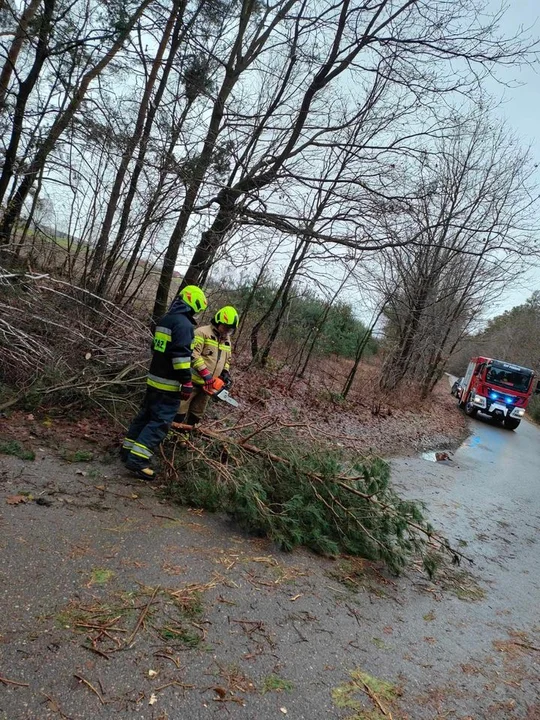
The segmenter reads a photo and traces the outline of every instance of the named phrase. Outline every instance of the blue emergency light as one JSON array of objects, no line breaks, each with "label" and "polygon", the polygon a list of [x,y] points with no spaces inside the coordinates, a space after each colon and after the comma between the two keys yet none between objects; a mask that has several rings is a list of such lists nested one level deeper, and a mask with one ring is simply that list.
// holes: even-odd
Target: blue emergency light
[{"label": "blue emergency light", "polygon": [[490,398],[495,400],[496,399],[500,399],[504,402],[508,404],[512,404],[518,399],[512,396],[508,396],[504,397],[495,392],[491,392],[489,395]]}]

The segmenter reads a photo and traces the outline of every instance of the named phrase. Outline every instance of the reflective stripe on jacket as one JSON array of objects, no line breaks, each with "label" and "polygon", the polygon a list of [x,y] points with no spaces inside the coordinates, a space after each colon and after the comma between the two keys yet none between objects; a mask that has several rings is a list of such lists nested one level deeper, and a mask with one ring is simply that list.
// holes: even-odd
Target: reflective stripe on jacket
[{"label": "reflective stripe on jacket", "polygon": [[147,380],[149,386],[164,392],[175,393],[180,393],[181,385],[191,381],[191,346],[194,334],[195,323],[192,309],[178,297],[172,304],[167,314],[158,321],[154,334],[152,352],[152,359]]},{"label": "reflective stripe on jacket", "polygon": [[231,343],[229,338],[220,338],[218,332],[212,325],[208,325],[196,329],[193,341],[192,348],[193,359],[192,364],[192,378],[194,384],[203,384],[204,381],[198,372],[205,368],[215,377],[219,377],[224,370],[230,370],[231,354]]}]

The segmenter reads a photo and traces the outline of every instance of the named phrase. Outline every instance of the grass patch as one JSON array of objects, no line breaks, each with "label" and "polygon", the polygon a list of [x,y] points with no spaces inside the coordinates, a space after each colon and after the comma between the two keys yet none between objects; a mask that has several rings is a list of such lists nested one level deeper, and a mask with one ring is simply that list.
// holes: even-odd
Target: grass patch
[{"label": "grass patch", "polygon": [[102,585],[106,584],[111,580],[114,575],[113,571],[107,569],[99,568],[93,568],[91,574],[90,585]]},{"label": "grass patch", "polygon": [[475,587],[461,587],[457,588],[453,591],[456,596],[461,600],[473,602],[477,602],[485,599],[486,595],[485,591],[477,586]]},{"label": "grass patch", "polygon": [[446,569],[437,580],[443,590],[450,592],[461,600],[471,602],[477,602],[485,599],[486,595],[485,591],[471,574],[465,570],[451,569]]},{"label": "grass patch", "polygon": [[203,614],[203,600],[201,591],[196,590],[190,591],[189,589],[185,591],[173,591],[170,595],[173,603],[184,618],[189,619],[197,619]]},{"label": "grass patch", "polygon": [[[204,610],[203,595],[206,590],[214,586],[213,582],[205,584],[191,584],[177,590],[169,588],[162,588],[157,595],[159,606],[150,609],[150,614],[152,627],[161,639],[168,643],[179,643],[186,647],[192,649],[200,646],[205,638],[204,631],[194,622],[201,618]],[[145,589],[147,595],[149,589]]]},{"label": "grass patch", "polygon": [[337,687],[332,690],[332,697],[334,704],[339,708],[354,712],[346,720],[386,720],[389,716],[397,720],[402,716],[396,715],[395,702],[401,693],[400,688],[386,681],[381,680],[357,669],[350,672],[351,680]]},{"label": "grass patch", "polygon": [[[150,634],[154,643],[156,638],[169,645],[177,644],[189,648],[198,648],[205,639],[205,630],[195,622],[204,614],[203,594],[206,589],[214,587],[216,583],[212,582],[203,585],[188,585],[179,589],[143,587],[131,592],[115,592],[109,598],[99,601],[94,600],[90,603],[74,600],[67,604],[56,616],[56,622],[63,628],[86,634],[88,647],[106,654],[123,646],[133,634]],[[96,568],[92,573],[92,584],[105,585],[112,576],[112,572]]]},{"label": "grass patch", "polygon": [[265,678],[262,687],[261,692],[264,694],[268,692],[279,692],[284,691],[288,692],[292,691],[294,687],[293,683],[281,677],[274,674],[271,674]]},{"label": "grass patch", "polygon": [[158,631],[160,637],[167,642],[180,643],[186,647],[192,649],[197,647],[201,644],[203,637],[201,633],[181,626],[163,626]]},{"label": "grass patch", "polygon": [[366,565],[364,560],[360,558],[352,558],[339,561],[336,568],[328,572],[328,576],[342,584],[352,591],[358,591],[361,587],[365,585],[367,579],[366,572]]},{"label": "grass patch", "polygon": [[73,463],[84,462],[88,462],[93,460],[94,456],[93,452],[84,450],[71,451],[65,450],[61,454],[62,459],[68,462]]},{"label": "grass patch", "polygon": [[364,591],[378,598],[384,598],[389,595],[384,588],[384,585],[392,584],[373,565],[362,558],[354,557],[350,557],[337,562],[336,567],[326,573],[329,578],[340,583],[352,593],[351,601],[356,602],[354,594]]},{"label": "grass patch", "polygon": [[35,453],[31,450],[25,449],[17,440],[6,440],[0,439],[0,454],[11,455],[23,460],[28,460],[32,461],[35,460]]},{"label": "grass patch", "polygon": [[123,618],[129,618],[131,614],[135,612],[134,596],[126,594],[122,597],[115,598],[110,602],[94,602],[90,605],[77,601],[73,601],[67,604],[55,617],[56,622],[63,628],[72,628],[87,633],[89,626],[101,627],[110,625],[114,620],[116,625]]}]

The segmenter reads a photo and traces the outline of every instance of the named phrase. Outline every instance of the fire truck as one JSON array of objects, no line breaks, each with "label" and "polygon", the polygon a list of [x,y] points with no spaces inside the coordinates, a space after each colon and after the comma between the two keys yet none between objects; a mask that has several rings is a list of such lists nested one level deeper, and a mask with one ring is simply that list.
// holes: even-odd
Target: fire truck
[{"label": "fire truck", "polygon": [[533,370],[501,361],[484,357],[471,358],[461,385],[462,389],[459,395],[459,404],[469,416],[473,417],[480,413],[488,415],[508,429],[513,430],[518,427],[523,417],[531,395],[540,393],[540,383],[535,383]]}]

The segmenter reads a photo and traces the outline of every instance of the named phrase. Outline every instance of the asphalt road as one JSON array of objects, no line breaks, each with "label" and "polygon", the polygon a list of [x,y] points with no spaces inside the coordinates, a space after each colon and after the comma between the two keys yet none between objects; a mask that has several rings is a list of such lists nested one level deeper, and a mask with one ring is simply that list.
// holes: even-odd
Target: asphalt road
[{"label": "asphalt road", "polygon": [[[310,720],[328,718],[438,720],[444,719],[540,720],[540,429],[526,422],[513,433],[474,419],[471,436],[448,462],[438,463],[415,457],[392,460],[394,481],[404,495],[424,499],[432,519],[475,563],[444,574],[433,584],[416,567],[397,580],[359,561],[328,561],[303,552],[286,555],[275,551],[265,540],[244,537],[224,519],[160,503],[151,491],[126,479],[116,465],[59,463],[52,449],[40,450],[34,463],[0,455],[0,720],[23,720],[127,718],[177,720],[219,717],[259,720],[282,717]],[[6,502],[24,492],[43,498],[48,504]],[[391,683],[391,689],[374,683],[373,678]]]}]

